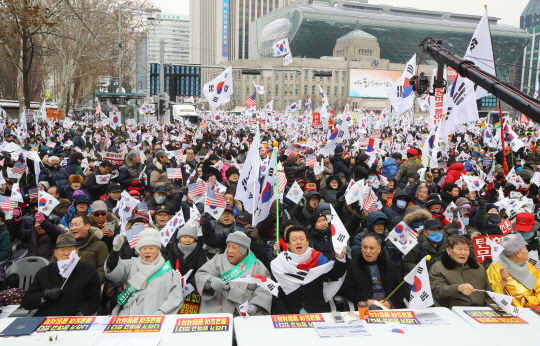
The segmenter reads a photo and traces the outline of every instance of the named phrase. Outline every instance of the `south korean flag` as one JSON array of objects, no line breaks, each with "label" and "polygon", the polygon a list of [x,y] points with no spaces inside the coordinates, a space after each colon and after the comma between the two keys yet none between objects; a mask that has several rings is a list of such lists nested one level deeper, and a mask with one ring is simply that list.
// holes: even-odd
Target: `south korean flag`
[{"label": "south korean flag", "polygon": [[404,279],[408,283],[412,286],[411,291],[411,295],[409,301],[409,308],[426,308],[434,304],[430,285],[429,276],[427,268],[426,258],[423,258],[418,264]]},{"label": "south korean flag", "polygon": [[228,99],[233,92],[232,69],[231,65],[221,73],[221,74],[211,81],[204,85],[203,92],[208,102],[212,108],[212,110],[215,110]]},{"label": "south korean flag", "polygon": [[52,196],[49,194],[43,191],[39,191],[38,200],[38,212],[39,212],[47,216],[49,216],[52,211],[60,202]]}]

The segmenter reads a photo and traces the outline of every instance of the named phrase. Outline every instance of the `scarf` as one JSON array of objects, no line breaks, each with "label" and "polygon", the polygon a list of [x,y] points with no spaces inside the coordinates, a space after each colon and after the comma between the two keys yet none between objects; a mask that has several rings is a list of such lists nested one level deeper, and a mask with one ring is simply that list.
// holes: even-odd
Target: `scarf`
[{"label": "scarf", "polygon": [[[286,251],[279,253],[275,260],[271,261],[271,266],[272,272],[282,288],[285,294],[289,294],[293,292],[301,286],[308,284],[331,270],[334,265],[334,261],[330,261],[319,252],[309,247],[303,254],[299,255]],[[327,296],[325,291],[325,297]]]},{"label": "scarf", "polygon": [[510,259],[505,255],[501,253],[498,260],[503,267],[505,267],[510,275],[529,290],[533,290],[536,284],[537,280],[535,276],[529,271],[528,266],[528,262],[520,263],[516,263]]},{"label": "scarf", "polygon": [[153,262],[149,263],[143,261],[141,257],[138,257],[136,262],[137,272],[133,277],[128,280],[128,282],[131,286],[137,290],[144,289],[146,285],[146,281],[156,272],[162,267],[165,261],[160,253],[157,258]]},{"label": "scarf", "polygon": [[197,244],[195,241],[193,244],[189,245],[181,244],[180,241],[177,245],[179,250],[181,251],[184,256],[184,260],[192,253],[197,246]]}]

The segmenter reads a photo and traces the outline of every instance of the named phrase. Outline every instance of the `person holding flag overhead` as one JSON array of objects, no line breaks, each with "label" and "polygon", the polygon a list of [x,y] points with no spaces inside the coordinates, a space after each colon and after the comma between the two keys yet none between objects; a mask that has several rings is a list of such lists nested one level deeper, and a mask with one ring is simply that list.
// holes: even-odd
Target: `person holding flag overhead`
[{"label": "person holding flag overhead", "polygon": [[487,306],[494,302],[486,292],[477,292],[476,289],[486,291],[491,291],[491,288],[487,273],[483,266],[479,265],[473,254],[470,253],[468,239],[459,235],[452,235],[447,240],[446,250],[443,254],[441,260],[433,265],[429,271],[429,277],[434,299],[442,306],[452,309],[453,306]]},{"label": "person holding flag overhead", "polygon": [[271,313],[272,299],[271,293],[263,287],[242,282],[236,282],[232,285],[228,284],[233,280],[246,275],[262,275],[266,277],[270,276],[269,271],[250,249],[252,240],[243,232],[238,231],[228,234],[225,253],[217,255],[199,269],[195,275],[197,289],[202,297],[200,313],[230,313],[236,316],[240,316],[239,306],[247,300],[249,304],[248,315],[266,315]]},{"label": "person holding flag overhead", "polygon": [[68,271],[62,275],[60,271],[62,265],[70,259],[71,254],[79,254],[79,246],[72,232],[57,236],[54,252],[55,256],[59,261],[45,266],[38,271],[21,302],[22,307],[28,310],[38,309],[34,316],[91,316],[97,312],[101,303],[101,292],[99,276],[95,268],[81,261],[77,262],[69,275],[66,275]]},{"label": "person holding flag overhead", "polygon": [[113,241],[113,250],[108,257],[105,267],[107,278],[113,282],[126,284],[126,288],[117,298],[118,305],[113,310],[113,315],[157,315],[174,314],[180,309],[183,303],[183,293],[180,278],[169,261],[164,258],[161,253],[161,242],[159,232],[149,227],[138,234],[138,241],[136,248],[141,256],[125,260],[120,259],[119,252],[124,242],[124,235],[117,235]]}]

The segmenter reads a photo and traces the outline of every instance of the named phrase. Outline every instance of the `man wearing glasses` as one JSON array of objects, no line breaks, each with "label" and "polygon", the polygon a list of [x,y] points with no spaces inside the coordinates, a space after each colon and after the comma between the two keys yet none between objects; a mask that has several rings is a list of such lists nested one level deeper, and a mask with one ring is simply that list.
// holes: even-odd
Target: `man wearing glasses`
[{"label": "man wearing glasses", "polygon": [[112,242],[115,236],[120,233],[119,218],[114,215],[113,213],[109,213],[105,202],[99,200],[93,202],[91,206],[91,219],[90,226],[98,228],[102,231],[103,235],[102,241],[106,244],[109,252],[113,251],[112,250]]}]

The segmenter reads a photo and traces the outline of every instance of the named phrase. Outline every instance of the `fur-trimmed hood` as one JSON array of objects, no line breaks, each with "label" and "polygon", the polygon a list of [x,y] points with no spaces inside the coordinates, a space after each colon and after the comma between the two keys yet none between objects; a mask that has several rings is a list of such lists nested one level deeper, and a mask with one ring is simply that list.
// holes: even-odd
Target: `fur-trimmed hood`
[{"label": "fur-trimmed hood", "polygon": [[163,170],[163,166],[160,161],[156,158],[153,159],[153,164],[157,170]]},{"label": "fur-trimmed hood", "polygon": [[[448,270],[452,270],[456,268],[458,264],[454,261],[446,251],[444,251],[441,258],[441,262],[446,269]],[[474,254],[471,256],[470,254],[466,263],[470,268],[475,269],[479,268],[480,266],[476,259],[474,258]]]},{"label": "fur-trimmed hood", "polygon": [[410,226],[412,222],[418,219],[423,218],[427,220],[432,218],[432,217],[431,213],[426,210],[422,209],[419,209],[415,211],[404,216],[403,220],[406,224]]}]

